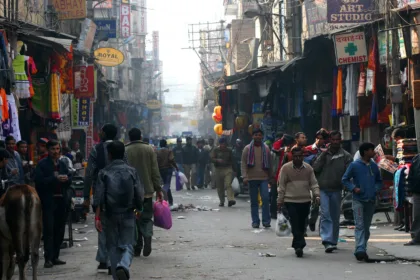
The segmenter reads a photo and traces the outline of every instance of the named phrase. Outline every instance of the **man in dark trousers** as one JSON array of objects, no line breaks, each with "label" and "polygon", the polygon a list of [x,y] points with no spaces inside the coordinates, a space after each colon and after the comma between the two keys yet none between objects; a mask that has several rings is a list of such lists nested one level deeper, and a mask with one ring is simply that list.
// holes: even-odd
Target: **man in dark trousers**
[{"label": "man in dark trousers", "polygon": [[61,154],[61,150],[59,142],[55,140],[50,140],[47,144],[48,156],[40,161],[37,166],[35,172],[35,186],[42,203],[43,221],[44,251],[45,261],[44,268],[51,268],[55,265],[63,265],[67,263],[59,259],[60,248],[64,238],[66,221],[68,216],[68,189],[71,183],[71,175],[65,163],[59,160]]},{"label": "man in dark trousers", "polygon": [[197,150],[198,148],[197,157],[197,186],[200,190],[201,189],[205,186],[205,171],[210,158],[209,152],[205,149],[204,148],[204,140],[198,140],[197,143]]},{"label": "man in dark trousers", "polygon": [[[94,192],[99,172],[109,163],[106,147],[110,143],[117,137],[118,130],[116,126],[112,124],[106,124],[102,127],[101,136],[102,141],[92,149],[88,159],[87,169],[86,169],[84,185],[84,203],[86,208],[88,209],[90,205],[90,193],[92,186]],[[104,231],[98,233],[98,249],[96,259],[99,262],[98,271],[105,271],[109,270],[110,266],[109,256],[108,255],[106,245],[106,237]],[[107,223],[103,222],[101,227],[105,228]]]},{"label": "man in dark trousers", "polygon": [[[107,247],[110,257],[112,274],[114,279],[122,280],[130,278],[129,268],[130,268],[133,256],[133,245],[135,237],[135,209],[139,214],[142,210],[142,205],[144,190],[137,173],[135,169],[127,165],[123,160],[125,151],[124,144],[119,141],[115,141],[107,145],[108,157],[111,162],[108,166],[101,170],[98,176],[98,181],[94,197],[94,205],[96,205],[95,225],[98,231],[106,233],[106,239]],[[108,226],[103,231],[102,224],[105,220]]]},{"label": "man in dark trousers", "polygon": [[186,140],[187,143],[183,149],[183,167],[188,181],[186,184],[188,190],[195,189],[196,179],[196,166],[198,159],[198,151],[197,147],[193,146],[191,137],[187,137]]},{"label": "man in dark trousers", "polygon": [[183,153],[182,138],[177,138],[176,148],[175,146],[172,150],[172,151],[175,158],[175,161],[179,170],[182,172],[184,171],[183,168]]}]

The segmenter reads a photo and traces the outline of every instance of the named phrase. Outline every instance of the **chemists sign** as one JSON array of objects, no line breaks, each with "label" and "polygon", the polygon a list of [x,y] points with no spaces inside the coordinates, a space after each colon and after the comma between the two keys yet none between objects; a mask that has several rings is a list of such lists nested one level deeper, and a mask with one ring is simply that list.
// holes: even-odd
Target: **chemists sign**
[{"label": "chemists sign", "polygon": [[368,60],[365,35],[363,32],[358,32],[356,33],[350,33],[337,35],[334,37],[336,57],[337,65],[341,65],[367,62]]}]

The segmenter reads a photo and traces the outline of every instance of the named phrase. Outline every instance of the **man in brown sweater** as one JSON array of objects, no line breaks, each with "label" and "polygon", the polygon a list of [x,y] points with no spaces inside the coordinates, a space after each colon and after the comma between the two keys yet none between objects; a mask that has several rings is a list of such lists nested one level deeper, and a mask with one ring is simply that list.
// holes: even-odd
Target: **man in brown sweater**
[{"label": "man in brown sweater", "polygon": [[319,204],[320,198],[320,193],[318,184],[312,167],[308,164],[303,162],[304,156],[304,152],[301,147],[294,147],[292,150],[292,161],[284,165],[281,169],[278,181],[278,208],[280,209],[284,206],[288,213],[292,229],[293,239],[292,246],[295,250],[296,254],[299,258],[303,256],[303,249],[306,245],[304,234],[305,234],[306,222],[309,213],[311,202],[311,191],[316,203]]},{"label": "man in brown sweater", "polygon": [[270,222],[271,222],[270,211],[268,184],[272,177],[272,165],[269,147],[262,142],[263,134],[262,130],[258,129],[253,131],[253,141],[245,147],[242,154],[241,169],[244,185],[249,184],[249,190],[251,202],[251,206],[252,228],[259,228],[260,224],[258,198],[258,193],[260,193],[262,201],[262,223],[265,228],[271,227]]}]

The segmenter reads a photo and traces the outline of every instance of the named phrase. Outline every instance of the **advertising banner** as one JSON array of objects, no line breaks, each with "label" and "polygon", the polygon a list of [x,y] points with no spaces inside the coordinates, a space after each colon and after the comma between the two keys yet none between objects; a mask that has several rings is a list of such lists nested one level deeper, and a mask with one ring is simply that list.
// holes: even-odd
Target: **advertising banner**
[{"label": "advertising banner", "polygon": [[82,98],[79,100],[78,117],[78,125],[84,127],[85,127],[89,126],[90,112],[90,105],[91,101],[90,98]]},{"label": "advertising banner", "polygon": [[360,63],[367,62],[368,60],[365,35],[364,32],[359,32],[353,33],[342,34],[334,36],[334,40],[336,53],[337,65],[342,65],[356,63]]},{"label": "advertising banner", "polygon": [[101,33],[109,38],[116,38],[117,28],[116,19],[95,19],[94,21],[97,27],[95,37],[96,37]]},{"label": "advertising banner", "polygon": [[126,38],[130,37],[131,33],[131,29],[130,18],[131,11],[130,13],[131,8],[129,4],[121,4],[120,24],[121,26],[121,36],[122,38]]},{"label": "advertising banner", "polygon": [[61,20],[76,19],[81,19],[86,18],[87,14],[86,7],[86,0],[75,0],[71,1],[61,0],[53,0],[53,5],[56,11],[57,11],[58,17]]},{"label": "advertising banner", "polygon": [[304,5],[305,5],[308,34],[309,38],[319,35],[329,33],[329,27],[327,21],[327,5],[326,0],[305,0]]},{"label": "advertising banner", "polygon": [[94,78],[94,69],[93,65],[89,65],[87,66],[74,66],[75,84],[75,89],[74,94],[75,98],[94,98],[95,87]]},{"label": "advertising banner", "polygon": [[336,25],[342,27],[354,24],[358,24],[372,21],[373,17],[375,13],[374,2],[373,0],[328,0],[327,13],[328,23]]},{"label": "advertising banner", "polygon": [[146,0],[140,0],[140,5],[139,9],[140,19],[139,34],[137,35],[146,35],[147,33],[147,4]]}]

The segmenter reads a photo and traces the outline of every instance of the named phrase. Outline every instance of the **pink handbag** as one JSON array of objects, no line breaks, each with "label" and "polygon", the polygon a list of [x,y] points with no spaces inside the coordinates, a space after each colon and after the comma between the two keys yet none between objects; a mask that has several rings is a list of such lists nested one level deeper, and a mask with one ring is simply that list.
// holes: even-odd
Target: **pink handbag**
[{"label": "pink handbag", "polygon": [[168,202],[164,200],[160,201],[156,201],[153,206],[154,216],[154,225],[161,228],[169,230],[172,226],[172,217]]}]

